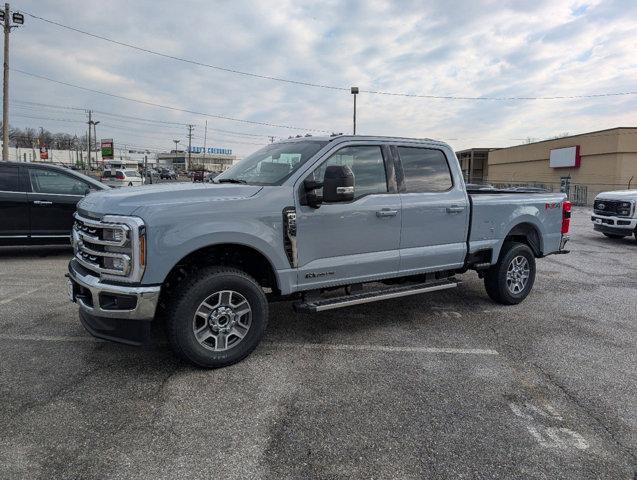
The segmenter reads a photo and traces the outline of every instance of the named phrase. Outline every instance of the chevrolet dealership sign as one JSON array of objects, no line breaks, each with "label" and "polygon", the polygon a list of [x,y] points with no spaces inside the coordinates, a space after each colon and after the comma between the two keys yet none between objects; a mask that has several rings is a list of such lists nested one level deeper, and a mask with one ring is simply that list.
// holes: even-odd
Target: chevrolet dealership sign
[{"label": "chevrolet dealership sign", "polygon": [[190,153],[194,153],[198,154],[202,153],[213,154],[232,155],[232,149],[213,147],[209,147],[204,149],[203,147],[190,147]]}]

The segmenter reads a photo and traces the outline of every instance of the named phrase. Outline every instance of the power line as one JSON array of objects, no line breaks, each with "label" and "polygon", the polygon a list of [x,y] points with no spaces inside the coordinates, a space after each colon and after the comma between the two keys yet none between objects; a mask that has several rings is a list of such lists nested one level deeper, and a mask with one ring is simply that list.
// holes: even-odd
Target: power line
[{"label": "power line", "polygon": [[[73,27],[21,10],[25,14],[33,18],[68,30],[132,49],[157,56],[181,62],[234,74],[303,86],[340,91],[349,91],[351,87],[345,87],[301,81],[243,71],[231,68],[214,65],[199,61],[168,54],[120,41]],[[517,100],[549,100],[593,98],[632,95],[636,95],[637,91],[604,93],[580,95],[544,96],[523,96],[501,97],[416,94],[376,90],[369,90],[359,89],[360,93],[364,93],[377,95],[394,96],[413,98],[443,99],[450,100],[504,101]]]},{"label": "power line", "polygon": [[[19,108],[29,108],[35,110],[41,107],[46,108],[81,111],[83,115],[87,108],[74,107],[35,102],[18,100],[11,100],[10,103],[15,105]],[[93,110],[93,111],[102,115],[131,120],[138,120],[139,122],[163,124],[168,125],[173,125],[183,127],[188,123],[153,119],[142,117],[119,114],[98,110]],[[231,135],[254,137],[270,137],[269,135],[234,131],[209,127],[207,129]],[[26,104],[23,106],[20,104]]]},{"label": "power line", "polygon": [[243,123],[251,124],[302,131],[309,131],[325,133],[330,133],[329,130],[312,129],[294,126],[254,121],[201,112],[164,105],[148,101],[133,98],[89,88],[57,80],[44,76],[28,72],[18,69],[11,68],[10,70],[25,75],[55,83],[115,98],[169,110],[183,112],[208,117]]}]

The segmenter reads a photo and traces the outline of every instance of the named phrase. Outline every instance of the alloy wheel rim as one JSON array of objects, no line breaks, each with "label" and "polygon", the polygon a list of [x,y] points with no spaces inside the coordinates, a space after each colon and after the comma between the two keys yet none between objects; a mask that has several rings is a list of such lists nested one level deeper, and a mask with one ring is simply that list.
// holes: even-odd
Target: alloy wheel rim
[{"label": "alloy wheel rim", "polygon": [[232,290],[222,290],[214,293],[203,300],[195,312],[192,323],[193,333],[198,343],[208,350],[217,351],[225,351],[235,347],[245,338],[251,326],[252,312],[250,305],[244,295]]},{"label": "alloy wheel rim", "polygon": [[518,255],[511,260],[507,269],[506,280],[507,289],[513,294],[519,294],[526,288],[530,275],[530,267],[527,258],[521,255]]}]

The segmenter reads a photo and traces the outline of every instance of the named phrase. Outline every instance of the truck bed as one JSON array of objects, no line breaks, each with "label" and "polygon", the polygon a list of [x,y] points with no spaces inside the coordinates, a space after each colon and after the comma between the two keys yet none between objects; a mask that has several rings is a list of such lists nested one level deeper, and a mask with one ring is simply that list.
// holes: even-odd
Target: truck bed
[{"label": "truck bed", "polygon": [[[543,256],[559,251],[561,236],[562,211],[561,202],[566,199],[565,194],[545,192],[532,193],[520,191],[493,190],[485,191],[470,191],[469,198],[471,206],[471,218],[468,237],[468,250],[470,254],[483,250],[492,249],[492,262],[496,261],[504,239],[514,228],[521,229],[534,229],[537,233],[539,251]],[[515,227],[521,223],[522,227]]]}]

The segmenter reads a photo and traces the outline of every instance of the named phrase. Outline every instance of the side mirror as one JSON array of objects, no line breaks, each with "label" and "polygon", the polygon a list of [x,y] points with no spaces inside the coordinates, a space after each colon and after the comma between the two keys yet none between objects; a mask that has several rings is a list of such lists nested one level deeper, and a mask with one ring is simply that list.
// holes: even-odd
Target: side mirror
[{"label": "side mirror", "polygon": [[327,167],[325,172],[323,186],[323,201],[331,203],[352,201],[354,199],[355,185],[355,179],[352,170],[347,166],[339,166],[333,165]]},{"label": "side mirror", "polygon": [[87,187],[84,193],[85,196],[91,193],[91,189]]},{"label": "side mirror", "polygon": [[315,190],[323,188],[323,183],[308,179],[304,181],[305,199],[305,203],[312,208],[319,208],[322,202],[322,197],[316,194]]}]

